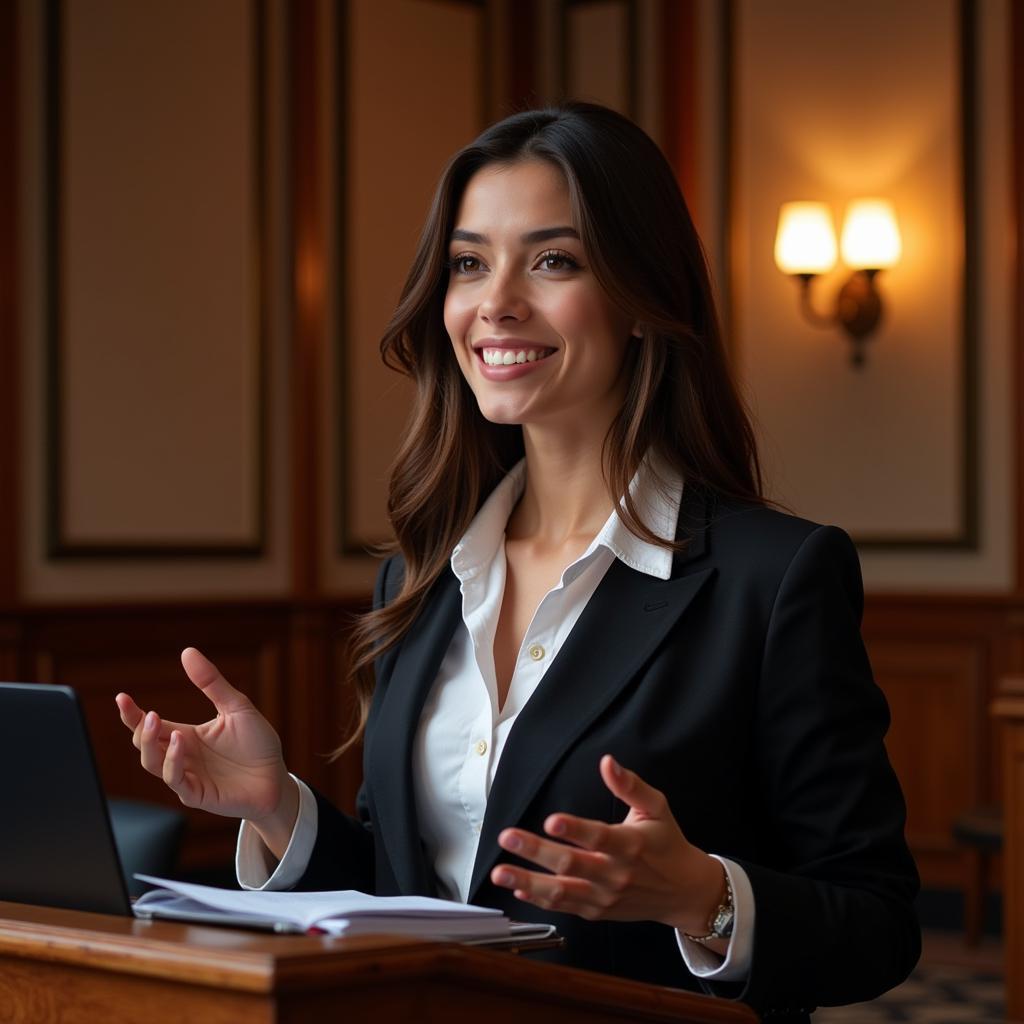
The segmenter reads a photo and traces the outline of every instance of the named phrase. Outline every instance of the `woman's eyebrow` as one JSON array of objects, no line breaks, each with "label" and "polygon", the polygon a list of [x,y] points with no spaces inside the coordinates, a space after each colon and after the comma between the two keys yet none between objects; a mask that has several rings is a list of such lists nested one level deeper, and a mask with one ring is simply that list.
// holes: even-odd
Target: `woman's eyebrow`
[{"label": "woman's eyebrow", "polygon": [[[521,241],[528,244],[541,242],[556,238],[567,237],[579,239],[579,234],[572,226],[564,225],[530,231],[521,236]],[[452,231],[450,240],[468,242],[474,244],[490,244],[489,236],[457,228]]]}]

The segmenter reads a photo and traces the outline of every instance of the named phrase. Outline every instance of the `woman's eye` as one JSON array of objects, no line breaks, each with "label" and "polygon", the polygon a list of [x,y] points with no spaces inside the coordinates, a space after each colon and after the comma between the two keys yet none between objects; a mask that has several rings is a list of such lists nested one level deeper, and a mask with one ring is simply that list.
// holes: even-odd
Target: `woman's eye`
[{"label": "woman's eye", "polygon": [[476,257],[468,255],[460,255],[454,257],[447,262],[451,271],[457,274],[471,274],[481,270],[481,261]]},{"label": "woman's eye", "polygon": [[562,271],[574,269],[578,269],[579,265],[575,259],[567,253],[555,251],[542,254],[537,264],[541,269],[549,271]]}]

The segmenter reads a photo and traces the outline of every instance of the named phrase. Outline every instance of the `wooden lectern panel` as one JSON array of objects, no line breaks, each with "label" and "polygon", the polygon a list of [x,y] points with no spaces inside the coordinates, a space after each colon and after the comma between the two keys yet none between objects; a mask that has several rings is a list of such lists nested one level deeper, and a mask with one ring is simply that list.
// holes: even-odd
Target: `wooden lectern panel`
[{"label": "wooden lectern panel", "polygon": [[325,936],[278,936],[232,929],[128,919],[0,902],[0,1020],[17,1024],[58,1021],[62,1024],[147,1024],[172,1019],[197,1024],[285,1024],[372,1019],[430,1024],[470,1018],[493,1024],[522,1024],[524,1013],[545,1021],[556,1015],[561,1024],[617,1022],[691,1022],[695,1024],[750,1024],[758,1018],[743,1004],[541,963],[505,952],[386,936],[342,939]]}]

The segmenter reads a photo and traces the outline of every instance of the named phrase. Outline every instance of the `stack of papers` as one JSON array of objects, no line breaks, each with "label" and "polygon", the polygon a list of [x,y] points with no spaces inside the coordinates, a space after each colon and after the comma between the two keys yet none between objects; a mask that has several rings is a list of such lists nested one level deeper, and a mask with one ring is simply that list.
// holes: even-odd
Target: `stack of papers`
[{"label": "stack of papers", "polygon": [[135,900],[134,911],[137,917],[155,917],[267,929],[280,932],[316,932],[344,936],[386,933],[428,938],[476,942],[494,940],[550,937],[554,930],[552,926],[527,926],[514,924],[498,910],[427,897],[377,897],[353,890],[316,892],[237,891],[174,881],[137,873],[135,877],[158,887]]}]

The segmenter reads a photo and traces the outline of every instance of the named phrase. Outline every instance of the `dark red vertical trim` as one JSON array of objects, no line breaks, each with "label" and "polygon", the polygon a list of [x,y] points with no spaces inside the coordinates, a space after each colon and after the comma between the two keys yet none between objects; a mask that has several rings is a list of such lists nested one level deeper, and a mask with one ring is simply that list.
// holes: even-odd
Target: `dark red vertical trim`
[{"label": "dark red vertical trim", "polygon": [[18,90],[17,3],[0,3],[0,301],[0,495],[0,606],[15,603],[18,596],[19,426],[19,346],[17,248],[17,194],[19,159],[18,118]]},{"label": "dark red vertical trim", "polygon": [[497,97],[499,103],[508,108],[498,110],[499,117],[511,112],[537,106],[538,99],[536,54],[538,50],[536,0],[519,0],[506,5],[506,38],[508,42],[507,56],[508,60],[507,93],[505,97]]},{"label": "dark red vertical trim", "polygon": [[696,39],[697,17],[695,0],[674,0],[663,5],[662,58],[662,84],[664,119],[664,149],[674,169],[691,210],[697,201],[698,179],[695,155],[697,128],[697,72],[698,50]]},{"label": "dark red vertical trim", "polygon": [[323,372],[325,327],[324,294],[325,225],[322,207],[318,23],[316,0],[295,0],[287,6],[289,22],[290,166],[292,230],[293,313],[292,334],[292,547],[294,594],[299,597],[313,596],[318,588],[320,517],[320,469],[319,444],[320,384]]},{"label": "dark red vertical trim", "polygon": [[1013,203],[1016,224],[1015,233],[1016,245],[1014,275],[1015,291],[1015,330],[1014,405],[1016,413],[1016,461],[1017,477],[1016,500],[1017,589],[1024,592],[1024,1],[1016,0],[1012,3],[1011,60],[1012,89]]}]

